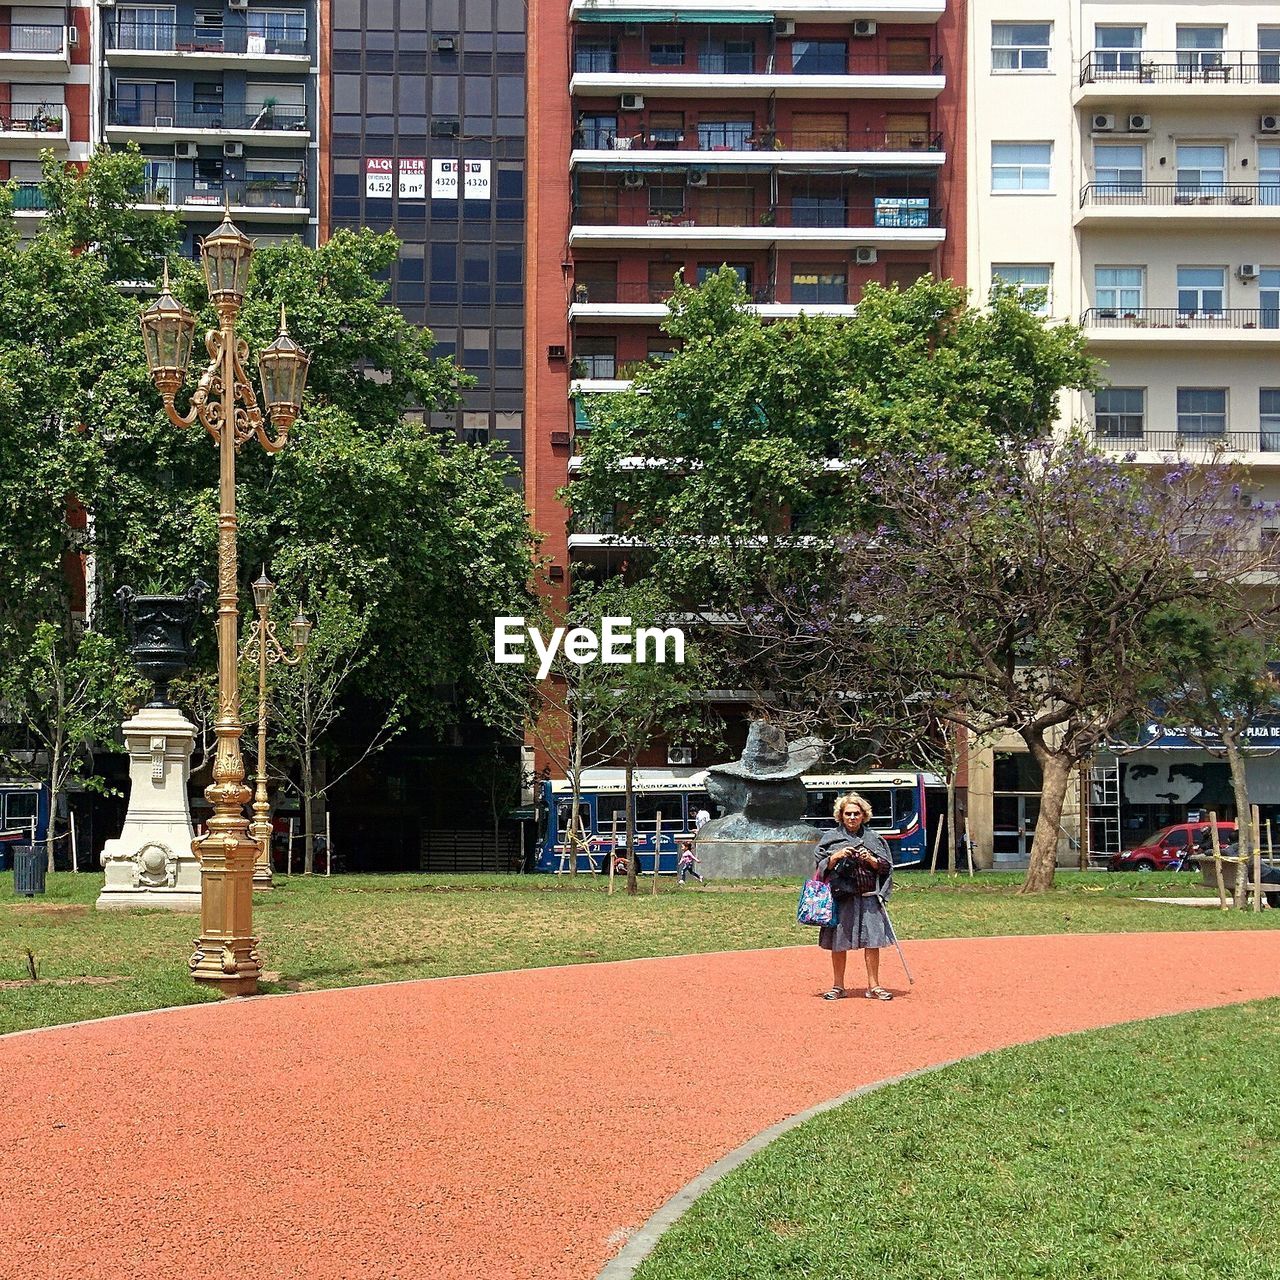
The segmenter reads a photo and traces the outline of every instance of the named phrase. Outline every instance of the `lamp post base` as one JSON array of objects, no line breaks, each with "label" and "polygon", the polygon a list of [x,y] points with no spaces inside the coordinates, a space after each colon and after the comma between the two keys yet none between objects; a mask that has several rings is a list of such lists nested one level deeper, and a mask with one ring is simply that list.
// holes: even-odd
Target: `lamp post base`
[{"label": "lamp post base", "polygon": [[255,995],[260,973],[257,939],[252,934],[253,869],[258,847],[243,833],[243,818],[240,831],[212,831],[192,846],[201,862],[201,936],[196,940],[189,964],[192,980],[216,988],[228,995]]}]

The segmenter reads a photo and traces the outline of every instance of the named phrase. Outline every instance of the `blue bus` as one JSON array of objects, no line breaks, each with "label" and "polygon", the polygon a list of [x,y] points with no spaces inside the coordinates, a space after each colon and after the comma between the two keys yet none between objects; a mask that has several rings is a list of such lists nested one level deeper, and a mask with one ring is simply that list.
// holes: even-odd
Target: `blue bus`
[{"label": "blue bus", "polygon": [[[855,790],[873,806],[871,824],[888,842],[896,867],[914,867],[929,863],[932,835],[945,805],[945,786],[934,774],[905,771],[877,770],[803,777],[808,797],[806,820],[822,830],[834,827],[832,812],[836,796]],[[720,816],[705,790],[706,770],[690,768],[642,768],[635,771],[633,781],[637,862],[642,873],[652,874],[656,857],[659,874],[675,872],[679,841],[693,835],[697,811],[704,808],[715,817]],[[622,768],[585,769],[579,799],[579,820],[586,851],[578,853],[578,870],[599,872],[608,870],[608,858],[615,848],[625,849],[625,782]],[[538,807],[537,871],[559,872],[568,870],[569,851],[567,838],[572,805],[572,787],[567,779],[543,782]],[[660,839],[656,839],[659,814],[662,822]]]},{"label": "blue bus", "polygon": [[0,866],[12,867],[12,846],[16,844],[39,844],[47,838],[49,819],[49,789],[41,783],[0,780]]}]

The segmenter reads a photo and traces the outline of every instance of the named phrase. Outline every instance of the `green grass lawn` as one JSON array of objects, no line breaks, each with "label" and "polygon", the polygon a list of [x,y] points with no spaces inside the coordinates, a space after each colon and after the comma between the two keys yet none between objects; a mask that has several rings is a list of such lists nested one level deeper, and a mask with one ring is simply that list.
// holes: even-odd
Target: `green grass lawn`
[{"label": "green grass lawn", "polygon": [[796,1128],[719,1182],[666,1234],[636,1280],[1171,1280],[1246,1280],[1280,1276],[1278,1188],[1280,1184],[1280,999],[1069,1036],[991,1054],[853,1100]]},{"label": "green grass lawn", "polygon": [[[752,882],[677,889],[666,880],[655,898],[644,881],[639,897],[606,896],[600,879],[581,877],[576,885],[553,877],[430,876],[423,874],[289,879],[255,898],[255,919],[268,991],[331,987],[412,978],[637,957],[814,943],[813,932],[794,923],[796,884]],[[93,905],[102,885],[102,874],[51,875],[45,899],[14,899],[10,874],[0,874],[0,1032],[217,998],[189,980],[186,964],[198,927],[198,917],[164,912],[97,912]],[[893,899],[893,916],[902,938],[990,935],[1280,927],[1280,911],[1257,915],[1154,905],[1133,900],[1140,894],[1202,894],[1190,875],[1062,873],[1053,892],[1025,899],[1015,895],[1020,875],[983,873],[972,880],[903,872]],[[34,955],[40,981],[27,981],[27,949]]]}]

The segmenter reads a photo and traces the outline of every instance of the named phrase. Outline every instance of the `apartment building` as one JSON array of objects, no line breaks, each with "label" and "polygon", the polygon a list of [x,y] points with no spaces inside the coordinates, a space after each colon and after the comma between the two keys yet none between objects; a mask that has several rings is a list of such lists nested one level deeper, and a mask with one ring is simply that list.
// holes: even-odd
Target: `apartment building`
[{"label": "apartment building", "polygon": [[[1227,4],[1137,3],[1120,0],[970,0],[968,124],[972,167],[968,204],[968,271],[975,287],[1000,279],[1020,289],[1043,290],[1048,314],[1082,323],[1108,385],[1093,396],[1064,398],[1064,417],[1087,425],[1100,445],[1153,464],[1175,450],[1208,456],[1222,447],[1251,467],[1256,498],[1280,499],[1280,36],[1280,10],[1263,0]],[[1091,815],[1095,848],[1126,841],[1134,833],[1211,805],[1231,811],[1224,764],[1183,745],[1183,750],[1152,750],[1098,766]],[[1024,756],[1011,748],[971,780],[971,813],[983,843],[1000,859],[1024,857],[1037,816],[1036,784]],[[1263,804],[1280,803],[1280,768],[1257,762],[1255,796]]]},{"label": "apartment building", "polygon": [[69,161],[85,160],[89,152],[93,126],[91,104],[94,70],[90,36],[94,12],[88,3],[68,4],[64,2],[6,6],[0,9],[0,180],[18,183],[14,211],[22,218],[38,217],[42,212],[39,188],[41,151],[47,148]]}]

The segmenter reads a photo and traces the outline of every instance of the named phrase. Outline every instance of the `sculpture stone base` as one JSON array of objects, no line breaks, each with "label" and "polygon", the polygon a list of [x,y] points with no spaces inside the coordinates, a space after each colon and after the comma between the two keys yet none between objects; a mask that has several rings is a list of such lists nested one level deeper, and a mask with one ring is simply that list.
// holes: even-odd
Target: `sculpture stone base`
[{"label": "sculpture stone base", "polygon": [[785,877],[800,880],[810,878],[814,868],[814,853],[820,833],[814,830],[812,840],[764,840],[760,839],[726,840],[697,838],[696,847],[703,874],[709,879],[728,879]]},{"label": "sculpture stone base", "polygon": [[106,883],[95,905],[100,909],[139,908],[199,912],[201,901],[201,868],[191,849],[194,834],[187,799],[187,787],[196,728],[174,707],[145,707],[122,727],[130,759],[130,796],[124,828],[119,838],[107,842],[101,854]]}]

